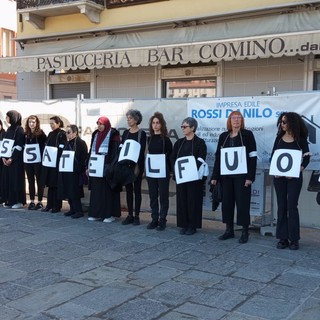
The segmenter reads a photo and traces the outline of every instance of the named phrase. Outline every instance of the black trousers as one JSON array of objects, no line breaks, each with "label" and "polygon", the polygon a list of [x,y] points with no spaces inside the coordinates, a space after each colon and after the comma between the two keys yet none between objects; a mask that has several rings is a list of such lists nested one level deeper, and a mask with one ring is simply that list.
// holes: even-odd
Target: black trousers
[{"label": "black trousers", "polygon": [[134,212],[136,216],[139,216],[141,206],[142,198],[141,183],[142,185],[142,173],[140,169],[140,172],[134,183],[131,183],[125,186],[126,190],[126,198],[128,210],[128,215],[133,215],[133,203],[134,205]]},{"label": "black trousers", "polygon": [[251,186],[247,187],[244,186],[246,177],[242,175],[238,177],[230,176],[222,176],[221,180],[222,190],[222,213],[223,223],[230,225],[234,225],[234,216],[235,206],[237,209],[237,215],[236,224],[247,228],[250,224],[250,212],[251,190]]},{"label": "black trousers", "polygon": [[301,173],[299,178],[293,178],[289,179],[284,177],[274,178],[274,185],[276,193],[278,210],[277,211],[277,220],[276,235],[277,239],[287,239],[291,241],[296,241],[300,240],[300,223],[298,205],[298,201],[302,186],[303,178]]},{"label": "black trousers", "polygon": [[169,183],[170,177],[165,178],[147,178],[149,193],[151,213],[152,220],[158,220],[159,218],[166,219],[169,207]]},{"label": "black trousers", "polygon": [[35,188],[35,184],[37,184],[37,189],[38,201],[41,202],[43,198],[44,188],[41,184],[41,172],[42,164],[40,163],[36,163],[32,164],[25,164],[25,171],[27,176],[29,188],[29,196],[31,200],[35,200],[35,193],[36,195]]},{"label": "black trousers", "polygon": [[70,211],[74,213],[83,213],[82,207],[81,200],[80,198],[76,199],[68,199],[68,202],[70,207]]}]

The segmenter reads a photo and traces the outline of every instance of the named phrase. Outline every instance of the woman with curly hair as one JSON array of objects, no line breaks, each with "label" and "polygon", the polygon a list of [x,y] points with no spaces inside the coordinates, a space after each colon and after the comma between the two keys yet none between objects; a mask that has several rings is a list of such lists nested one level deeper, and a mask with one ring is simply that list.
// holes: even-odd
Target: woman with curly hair
[{"label": "woman with curly hair", "polygon": [[279,117],[277,123],[278,133],[273,146],[272,155],[276,150],[281,149],[302,150],[302,157],[300,170],[300,174],[298,178],[281,176],[274,176],[274,185],[277,198],[277,204],[278,208],[277,213],[277,219],[276,236],[279,241],[277,245],[277,249],[283,249],[288,247],[292,250],[296,250],[299,249],[300,232],[300,227],[298,205],[298,201],[303,181],[302,172],[307,166],[310,160],[310,154],[307,140],[308,134],[308,130],[301,116],[294,112],[283,112]]},{"label": "woman with curly hair", "polygon": [[[42,186],[40,180],[42,167],[41,158],[44,148],[47,136],[44,132],[40,127],[40,122],[39,118],[35,115],[31,115],[26,119],[25,130],[25,141],[24,166],[28,181],[30,202],[27,210],[38,210],[43,208],[42,202],[44,190],[44,186]],[[37,185],[37,194],[38,202],[39,203],[35,204],[35,182]]]}]

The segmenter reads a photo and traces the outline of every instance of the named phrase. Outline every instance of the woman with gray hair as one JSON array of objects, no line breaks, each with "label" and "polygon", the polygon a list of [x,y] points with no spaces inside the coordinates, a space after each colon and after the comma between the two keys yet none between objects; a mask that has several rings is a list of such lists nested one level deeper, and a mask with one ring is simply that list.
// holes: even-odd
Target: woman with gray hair
[{"label": "woman with gray hair", "polygon": [[[207,154],[207,148],[204,140],[200,138],[195,134],[198,124],[195,118],[189,117],[182,121],[181,128],[185,137],[180,139],[174,145],[171,159],[172,161],[172,168],[175,168],[176,192],[176,206],[177,226],[181,228],[180,234],[191,235],[195,233],[197,228],[202,228],[202,222],[203,189],[204,179],[198,177],[198,173],[197,171],[204,162]],[[192,170],[186,169],[187,167],[194,169]],[[194,167],[191,166],[192,162],[194,163]],[[190,162],[190,167],[188,165]]]},{"label": "woman with gray hair", "polygon": [[140,149],[137,164],[139,171],[135,181],[126,185],[126,195],[128,214],[127,218],[121,223],[124,225],[131,224],[135,225],[139,225],[140,223],[139,215],[141,206],[142,199],[141,186],[142,181],[142,177],[144,170],[144,156],[146,144],[146,132],[140,129],[138,125],[140,124],[143,118],[141,113],[139,110],[131,109],[126,112],[127,122],[130,129],[125,130],[122,136],[122,144],[129,139],[137,141],[140,145]]}]

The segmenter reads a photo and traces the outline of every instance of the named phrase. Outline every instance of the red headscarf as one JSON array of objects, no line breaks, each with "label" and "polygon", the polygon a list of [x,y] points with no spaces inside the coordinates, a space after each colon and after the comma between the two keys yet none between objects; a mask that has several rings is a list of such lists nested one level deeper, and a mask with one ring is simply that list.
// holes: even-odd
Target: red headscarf
[{"label": "red headscarf", "polygon": [[103,124],[105,126],[104,131],[100,132],[99,130],[97,134],[96,147],[96,151],[97,153],[103,141],[107,135],[111,128],[111,124],[109,119],[107,117],[103,116],[99,118],[97,122],[99,122]]}]

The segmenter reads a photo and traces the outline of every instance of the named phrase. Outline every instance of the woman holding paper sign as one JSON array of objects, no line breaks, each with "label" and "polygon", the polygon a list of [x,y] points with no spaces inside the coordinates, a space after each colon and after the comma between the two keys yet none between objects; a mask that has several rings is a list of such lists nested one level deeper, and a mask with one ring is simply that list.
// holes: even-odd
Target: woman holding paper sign
[{"label": "woman holding paper sign", "polygon": [[134,140],[140,144],[140,149],[137,164],[139,171],[135,181],[126,185],[126,196],[128,212],[128,216],[126,218],[122,223],[123,225],[127,225],[132,223],[134,225],[139,225],[140,221],[139,216],[142,199],[141,187],[142,181],[142,177],[144,170],[144,156],[146,144],[146,132],[138,128],[143,118],[141,112],[138,110],[131,109],[126,112],[127,122],[130,129],[125,130],[122,136],[122,144],[124,144],[126,140]]},{"label": "woman holding paper sign", "polygon": [[67,140],[66,136],[66,132],[62,129],[64,125],[62,120],[58,116],[54,116],[50,118],[50,126],[52,130],[48,135],[42,158],[42,181],[43,185],[48,187],[47,200],[47,205],[42,211],[56,213],[60,211],[62,206],[62,201],[58,197],[58,182],[59,164],[59,160]]},{"label": "woman holding paper sign", "polygon": [[225,233],[218,237],[219,240],[226,240],[230,238],[234,238],[234,211],[236,205],[237,211],[237,224],[243,227],[239,243],[247,243],[249,236],[248,228],[250,224],[250,214],[251,186],[255,179],[257,159],[256,142],[253,133],[249,130],[244,129],[245,125],[243,115],[238,111],[233,111],[229,116],[227,122],[227,130],[220,135],[215,155],[215,160],[211,182],[212,185],[216,185],[219,179],[221,181],[222,191],[222,215],[223,221],[226,225]]},{"label": "woman holding paper sign", "polygon": [[[42,202],[44,190],[44,186],[41,183],[41,173],[42,167],[41,160],[41,156],[43,152],[47,136],[40,127],[40,122],[39,118],[35,115],[31,115],[26,119],[25,130],[25,137],[24,160],[24,166],[28,181],[30,202],[27,210],[37,210],[43,208]],[[39,203],[35,204],[35,182],[37,185],[37,194],[38,202]]]},{"label": "woman holding paper sign", "polygon": [[171,158],[175,173],[176,187],[176,204],[177,226],[181,228],[180,234],[191,235],[196,234],[196,229],[202,227],[202,217],[203,195],[204,179],[199,177],[198,170],[203,164],[206,158],[207,152],[207,148],[204,140],[200,138],[195,134],[198,124],[194,118],[188,117],[182,121],[181,128],[184,134],[184,138],[177,140],[174,145]]},{"label": "woman holding paper sign", "polygon": [[273,146],[272,156],[275,156],[275,150],[282,150],[287,153],[291,150],[299,150],[302,157],[301,164],[299,159],[300,168],[298,167],[298,173],[299,177],[285,176],[274,176],[274,185],[276,193],[278,209],[277,214],[277,219],[276,236],[279,241],[277,245],[277,249],[283,249],[288,247],[292,250],[296,250],[299,249],[300,232],[300,227],[298,205],[298,201],[303,181],[302,172],[307,166],[310,160],[310,154],[307,140],[308,134],[308,130],[301,116],[294,112],[283,112],[279,117],[277,123],[278,129],[278,133]]},{"label": "woman holding paper sign", "polygon": [[148,185],[152,220],[147,227],[149,229],[153,229],[157,228],[158,231],[163,231],[166,226],[166,219],[169,206],[169,193],[170,167],[170,158],[172,150],[172,143],[168,136],[167,126],[162,113],[156,111],[149,121],[149,128],[150,136],[148,139],[148,152],[146,158],[146,173]]},{"label": "woman holding paper sign", "polygon": [[[6,131],[4,130],[2,121],[0,118],[0,151],[1,149],[1,145]],[[1,180],[3,165],[4,165],[2,160],[0,158],[0,201],[1,205],[3,203],[1,193],[2,195],[1,188]]]},{"label": "woman holding paper sign", "polygon": [[65,216],[70,216],[74,219],[83,217],[83,213],[81,200],[84,196],[84,192],[83,188],[84,180],[83,178],[85,173],[86,162],[88,151],[86,142],[78,136],[78,127],[75,125],[69,125],[66,130],[67,142],[62,153],[59,164],[58,193],[60,199],[67,199],[70,207],[69,211],[64,213]]},{"label": "woman holding paper sign", "polygon": [[118,131],[111,127],[111,123],[107,117],[103,116],[97,120],[98,129],[93,132],[90,147],[87,173],[89,174],[90,202],[88,216],[89,221],[102,221],[106,223],[111,223],[115,221],[115,217],[121,217],[120,195],[120,191],[117,187],[112,189],[111,182],[106,176],[106,168],[112,163],[114,162],[118,155],[118,150],[120,142],[120,135]]},{"label": "woman holding paper sign", "polygon": [[4,206],[9,208],[16,209],[23,208],[26,202],[25,185],[25,176],[23,164],[24,131],[21,125],[21,114],[14,110],[6,112],[6,122],[10,125],[6,132],[2,142],[1,153],[1,160],[4,164],[1,179],[2,201],[4,202]]}]

